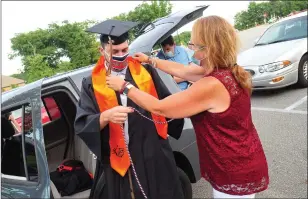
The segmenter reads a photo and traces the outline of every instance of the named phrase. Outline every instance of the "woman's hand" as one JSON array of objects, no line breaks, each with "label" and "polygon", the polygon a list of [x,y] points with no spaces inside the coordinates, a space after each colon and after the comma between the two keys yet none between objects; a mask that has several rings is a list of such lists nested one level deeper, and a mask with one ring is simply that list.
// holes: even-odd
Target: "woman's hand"
[{"label": "woman's hand", "polygon": [[133,58],[139,61],[140,62],[148,63],[149,59],[149,56],[148,56],[144,54],[139,52],[140,53],[135,53],[133,56]]},{"label": "woman's hand", "polygon": [[107,86],[115,91],[120,91],[122,88],[125,82],[124,79],[119,76],[108,76],[106,79]]}]

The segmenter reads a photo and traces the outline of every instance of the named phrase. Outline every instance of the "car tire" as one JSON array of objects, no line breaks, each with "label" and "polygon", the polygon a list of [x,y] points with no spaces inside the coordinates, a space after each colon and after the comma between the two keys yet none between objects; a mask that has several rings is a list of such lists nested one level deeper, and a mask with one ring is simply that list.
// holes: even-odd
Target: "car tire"
[{"label": "car tire", "polygon": [[192,187],[189,177],[187,175],[182,169],[178,168],[178,172],[182,188],[184,196],[184,199],[192,199]]},{"label": "car tire", "polygon": [[300,61],[299,65],[298,74],[298,83],[297,81],[298,86],[303,87],[308,87],[308,82],[307,78],[308,72],[308,54],[304,55]]}]

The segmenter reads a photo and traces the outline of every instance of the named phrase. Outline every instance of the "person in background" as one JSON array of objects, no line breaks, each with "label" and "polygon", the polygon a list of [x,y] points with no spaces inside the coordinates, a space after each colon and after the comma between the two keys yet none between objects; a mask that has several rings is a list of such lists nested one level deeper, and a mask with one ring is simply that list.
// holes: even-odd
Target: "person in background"
[{"label": "person in background", "polygon": [[[201,175],[212,185],[214,198],[254,198],[256,193],[266,190],[269,183],[268,166],[265,154],[259,136],[252,119],[251,104],[252,83],[250,74],[236,64],[238,48],[238,38],[234,27],[224,19],[218,16],[211,16],[198,19],[193,26],[192,33],[192,48],[195,52],[194,57],[199,60],[201,67],[185,66],[181,64],[151,57],[141,53],[136,53],[133,58],[141,62],[149,63],[153,66],[167,73],[188,80],[196,82],[187,89],[160,100],[140,90],[136,87],[130,87],[127,96],[136,104],[154,114],[170,118],[183,118],[190,117],[194,127],[198,145]],[[117,91],[125,84],[125,80],[115,77],[107,77],[107,83],[109,87]]]},{"label": "person in background", "polygon": [[[188,65],[193,62],[192,61],[191,58],[186,49],[181,46],[177,46],[172,36],[171,34],[168,38],[167,38],[161,43],[162,49],[158,52],[157,57],[160,59],[172,61],[183,64],[184,65]],[[190,83],[187,80],[174,76],[173,77],[174,79],[178,84],[181,90],[186,90]]]}]

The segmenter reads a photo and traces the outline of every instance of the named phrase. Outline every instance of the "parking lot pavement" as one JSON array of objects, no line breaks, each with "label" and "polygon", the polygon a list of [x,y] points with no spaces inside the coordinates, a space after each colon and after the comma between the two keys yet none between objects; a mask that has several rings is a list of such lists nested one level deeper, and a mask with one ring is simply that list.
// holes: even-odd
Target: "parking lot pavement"
[{"label": "parking lot pavement", "polygon": [[[253,120],[262,142],[267,159],[269,168],[270,182],[269,189],[256,195],[257,198],[307,198],[307,88],[303,89],[299,89],[293,86],[283,89],[268,91],[259,91],[252,94],[252,110]],[[212,198],[212,187],[203,179],[193,185],[193,190],[194,198]]]},{"label": "parking lot pavement", "polygon": [[[296,110],[300,110],[307,111],[307,102],[306,100],[306,103],[302,103],[302,104],[295,108],[293,109]],[[306,99],[307,100],[307,96]]]},{"label": "parking lot pavement", "polygon": [[[298,88],[295,86],[290,86],[282,89],[263,91],[254,91],[252,97],[252,107],[262,107],[271,108],[284,109],[291,108],[293,109],[306,111],[308,106],[304,106],[306,100],[307,103],[307,88]],[[296,104],[298,102],[301,104]]]}]

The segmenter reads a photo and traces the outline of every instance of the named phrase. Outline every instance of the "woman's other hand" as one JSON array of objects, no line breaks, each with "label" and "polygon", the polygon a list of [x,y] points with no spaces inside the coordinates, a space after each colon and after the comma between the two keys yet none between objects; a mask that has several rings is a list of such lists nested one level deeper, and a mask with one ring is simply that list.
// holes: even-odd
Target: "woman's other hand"
[{"label": "woman's other hand", "polygon": [[135,53],[133,56],[133,58],[139,61],[139,62],[143,62],[148,63],[149,59],[149,56],[148,56],[144,54],[139,52],[140,53]]}]

